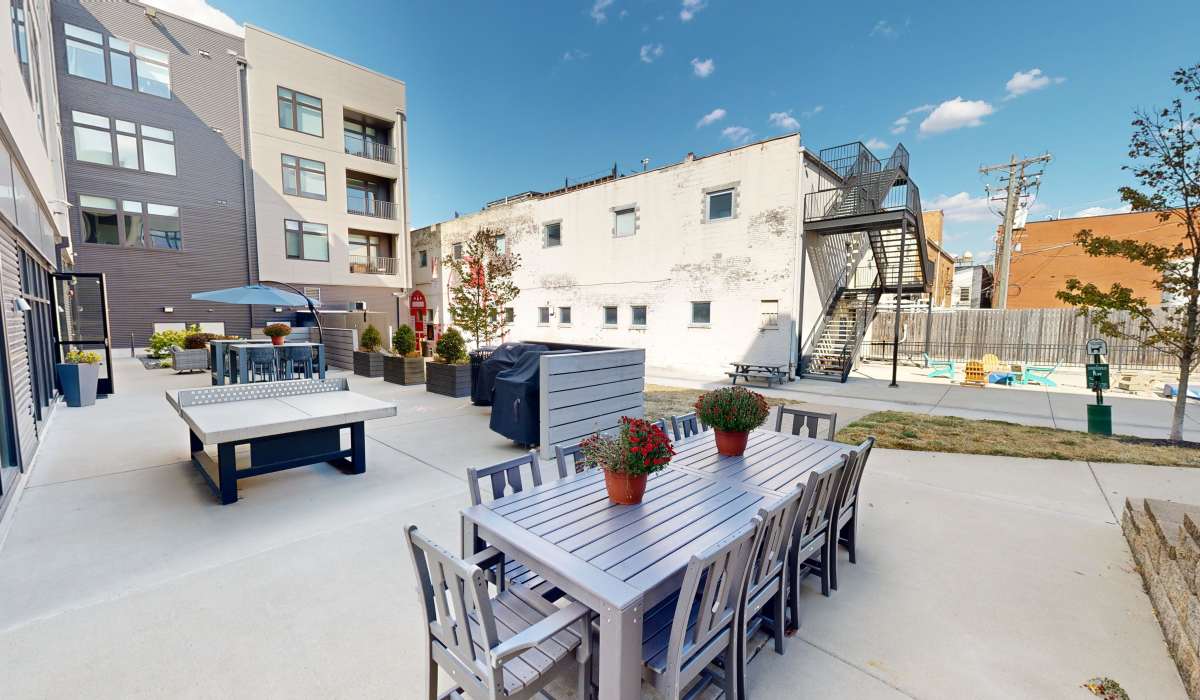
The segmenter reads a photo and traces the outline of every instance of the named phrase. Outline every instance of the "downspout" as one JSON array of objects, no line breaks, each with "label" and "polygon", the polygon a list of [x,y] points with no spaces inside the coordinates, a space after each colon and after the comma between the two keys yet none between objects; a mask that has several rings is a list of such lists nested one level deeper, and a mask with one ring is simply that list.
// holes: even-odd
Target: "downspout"
[{"label": "downspout", "polygon": [[[803,327],[806,274],[806,243],[803,222],[804,195],[803,191],[806,171],[805,151],[802,144],[800,148],[795,191],[796,201],[795,212],[797,236],[795,245],[799,247],[799,286],[793,288],[793,294],[796,304],[794,345],[789,348],[789,354],[794,361],[792,365],[791,379],[799,378],[801,374],[802,331]],[[792,278],[794,286],[798,277],[793,273]],[[794,252],[793,261],[797,257]]]},{"label": "downspout", "polygon": [[411,267],[410,214],[409,210],[407,144],[407,117],[404,111],[396,110],[400,131],[397,145],[400,149],[401,173],[401,190],[402,204],[404,211],[402,226],[403,255],[399,256],[405,268],[405,276],[406,282],[404,286],[409,288],[414,287]]},{"label": "downspout", "polygon": [[[242,133],[242,169],[244,205],[243,210],[244,217],[247,272],[247,284],[255,284],[254,265],[255,247],[252,243],[252,232],[254,228],[251,211],[254,194],[252,180],[252,162],[250,148],[250,133],[248,111],[247,65],[245,57],[237,57],[239,88],[239,104]],[[248,328],[252,330],[255,326],[254,305],[248,305],[249,324]]]}]

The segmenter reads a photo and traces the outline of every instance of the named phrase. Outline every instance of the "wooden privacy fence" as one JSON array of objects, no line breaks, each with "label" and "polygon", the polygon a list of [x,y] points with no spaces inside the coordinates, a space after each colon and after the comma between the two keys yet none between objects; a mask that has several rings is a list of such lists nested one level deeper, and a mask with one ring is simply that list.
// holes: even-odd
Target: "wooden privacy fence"
[{"label": "wooden privacy fence", "polygon": [[[323,340],[325,347],[327,366],[353,370],[353,352],[358,346],[357,331],[351,328],[325,328],[323,332]],[[322,333],[313,329],[312,336],[320,338]]]},{"label": "wooden privacy fence", "polygon": [[617,349],[556,355],[543,355],[540,359],[539,398],[541,455],[545,458],[552,458],[554,445],[576,442],[590,434],[615,428],[622,416],[643,417],[644,410],[645,349]]},{"label": "wooden privacy fence", "polygon": [[[959,360],[978,359],[989,353],[997,355],[1002,361],[1044,365],[1084,365],[1092,359],[1086,353],[1086,342],[1093,338],[1105,338],[1110,352],[1106,359],[1114,368],[1175,369],[1178,361],[1159,350],[1144,347],[1135,341],[1103,335],[1095,325],[1071,308],[1059,309],[968,309],[926,312],[902,312],[899,351],[904,358],[919,360],[924,351],[933,358]],[[861,355],[866,359],[891,360],[893,341],[894,311],[879,311],[874,319]],[[1140,333],[1138,323],[1123,312],[1112,317],[1131,333]],[[926,337],[927,323],[929,331],[928,343]]]}]

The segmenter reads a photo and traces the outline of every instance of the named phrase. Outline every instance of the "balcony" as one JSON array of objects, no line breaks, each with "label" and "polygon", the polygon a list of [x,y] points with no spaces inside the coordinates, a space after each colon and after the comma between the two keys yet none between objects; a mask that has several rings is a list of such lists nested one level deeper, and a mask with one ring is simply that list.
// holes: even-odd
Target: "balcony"
[{"label": "balcony", "polygon": [[372,199],[364,199],[348,198],[347,207],[348,213],[375,218],[394,220],[396,219],[396,211],[394,202]]},{"label": "balcony", "polygon": [[396,163],[396,149],[387,144],[370,141],[355,137],[347,133],[344,138],[345,153],[351,155],[375,161],[392,164]]},{"label": "balcony", "polygon": [[374,161],[392,164],[397,162],[396,150],[391,144],[394,124],[393,122],[351,110],[343,110],[344,149],[346,154]]},{"label": "balcony", "polygon": [[397,275],[401,267],[399,258],[355,255],[349,255],[349,273],[360,274],[391,275]]}]

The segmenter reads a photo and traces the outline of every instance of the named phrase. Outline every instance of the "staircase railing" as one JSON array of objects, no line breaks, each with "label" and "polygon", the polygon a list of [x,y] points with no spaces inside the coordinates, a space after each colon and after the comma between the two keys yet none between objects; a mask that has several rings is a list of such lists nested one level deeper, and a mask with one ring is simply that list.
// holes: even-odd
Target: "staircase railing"
[{"label": "staircase railing", "polygon": [[853,142],[838,146],[822,149],[819,153],[819,158],[844,180],[856,174],[878,171],[881,163],[862,142]]},{"label": "staircase railing", "polygon": [[870,292],[864,296],[859,311],[856,315],[853,343],[843,347],[840,363],[842,368],[841,381],[846,382],[853,365],[853,358],[857,357],[868,326],[873,318],[882,294],[881,279],[877,276]]},{"label": "staircase railing", "polygon": [[801,360],[799,364],[802,373],[806,369],[814,348],[825,328],[831,314],[846,287],[847,280],[856,270],[864,257],[871,249],[867,233],[852,234],[857,240],[858,245],[853,255],[848,255],[844,258],[845,264],[842,270],[833,283],[832,290],[823,305],[821,314],[813,324],[810,333],[806,338],[801,350]]}]

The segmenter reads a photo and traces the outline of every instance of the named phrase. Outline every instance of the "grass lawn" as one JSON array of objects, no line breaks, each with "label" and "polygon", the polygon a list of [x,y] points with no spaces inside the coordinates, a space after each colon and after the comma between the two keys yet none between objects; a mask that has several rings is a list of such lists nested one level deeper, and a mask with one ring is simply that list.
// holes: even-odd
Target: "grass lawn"
[{"label": "grass lawn", "polygon": [[871,413],[840,430],[837,435],[838,441],[854,445],[873,435],[879,447],[897,449],[1034,458],[1200,467],[1200,443],[1172,444],[1165,440],[1120,436],[1104,437],[1083,432],[1021,425],[1001,421],[979,420],[891,411]]},{"label": "grass lawn", "polygon": [[[653,420],[686,414],[694,411],[694,405],[699,396],[707,390],[674,387],[649,384],[645,388],[645,412],[648,419]],[[799,401],[765,397],[769,406],[797,405]]]}]

